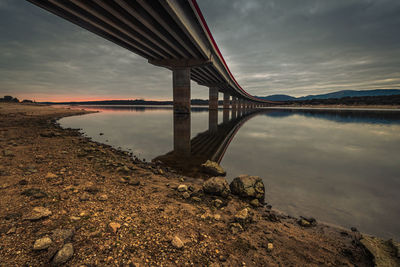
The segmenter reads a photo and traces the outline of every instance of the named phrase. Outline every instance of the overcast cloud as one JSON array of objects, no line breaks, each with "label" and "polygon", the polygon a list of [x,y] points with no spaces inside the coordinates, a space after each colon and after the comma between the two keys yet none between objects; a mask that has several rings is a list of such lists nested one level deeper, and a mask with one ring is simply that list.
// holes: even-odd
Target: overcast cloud
[{"label": "overcast cloud", "polygon": [[[238,0],[197,0],[211,30],[231,70],[243,88],[253,95],[288,94],[296,96],[324,93],[348,89],[362,90],[367,89],[400,89],[400,1],[395,0]],[[171,71],[150,65],[142,58],[25,1],[0,0],[0,95],[9,94],[24,98],[33,98],[37,100],[86,99],[112,98],[117,99],[149,98],[156,99],[172,99]],[[193,83],[192,98],[206,98],[209,90]]]}]

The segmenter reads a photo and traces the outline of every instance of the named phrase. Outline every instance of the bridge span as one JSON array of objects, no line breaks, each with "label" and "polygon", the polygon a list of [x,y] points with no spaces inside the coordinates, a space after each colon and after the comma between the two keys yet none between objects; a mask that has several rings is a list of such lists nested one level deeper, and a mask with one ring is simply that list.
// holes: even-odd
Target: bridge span
[{"label": "bridge span", "polygon": [[218,107],[218,93],[223,92],[223,109],[242,109],[254,108],[274,103],[256,97],[249,94],[238,84],[227,65],[209,29],[196,0],[109,0],[27,0],[30,2],[102,37],[147,59],[150,64],[167,68],[173,71],[173,100],[175,113],[190,113],[190,100],[191,96],[190,79],[209,88],[209,109],[215,111]]}]

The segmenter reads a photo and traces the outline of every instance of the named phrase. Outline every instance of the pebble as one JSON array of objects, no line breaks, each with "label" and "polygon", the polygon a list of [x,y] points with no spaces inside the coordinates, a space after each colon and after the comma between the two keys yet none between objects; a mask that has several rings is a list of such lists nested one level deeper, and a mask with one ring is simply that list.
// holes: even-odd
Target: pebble
[{"label": "pebble", "polygon": [[55,265],[59,265],[64,263],[68,261],[72,256],[74,252],[73,246],[71,243],[67,243],[57,252],[53,259],[53,264]]},{"label": "pebble", "polygon": [[79,196],[80,201],[88,201],[90,198],[90,194],[86,192],[85,192],[83,193],[82,193],[80,197]]},{"label": "pebble", "polygon": [[190,198],[190,194],[187,192],[183,192],[182,196],[185,200],[186,199]]},{"label": "pebble", "polygon": [[53,179],[59,177],[57,175],[50,172],[48,172],[45,177],[47,179]]},{"label": "pebble", "polygon": [[171,241],[172,246],[179,249],[183,248],[184,244],[181,239],[177,236],[176,237],[175,235]]},{"label": "pebble", "polygon": [[113,233],[116,233],[121,226],[119,223],[115,222],[110,222],[109,225],[109,227]]},{"label": "pebble", "polygon": [[45,238],[41,238],[37,240],[36,240],[33,246],[33,250],[43,250],[49,248],[53,243],[53,241],[48,237],[43,237]]},{"label": "pebble", "polygon": [[42,207],[36,207],[34,208],[33,208],[32,212],[28,215],[27,219],[33,221],[48,217],[52,215],[52,213],[49,209]]},{"label": "pebble", "polygon": [[188,186],[183,184],[182,184],[178,186],[177,191],[180,192],[186,192],[188,190]]},{"label": "pebble", "polygon": [[250,205],[252,205],[254,207],[259,207],[260,205],[260,203],[258,199],[254,199],[250,201]]},{"label": "pebble", "polygon": [[268,243],[267,246],[267,251],[271,252],[273,249],[274,248],[273,243]]},{"label": "pebble", "polygon": [[202,200],[198,197],[193,196],[191,199],[196,202],[200,202]]},{"label": "pebble", "polygon": [[236,221],[239,222],[243,223],[247,221],[249,219],[249,215],[248,210],[249,209],[245,208],[236,213],[235,218]]},{"label": "pebble", "polygon": [[99,201],[107,201],[108,200],[108,196],[105,194],[101,194],[98,198]]},{"label": "pebble", "polygon": [[223,203],[222,200],[218,199],[216,199],[212,201],[214,207],[215,206],[217,208],[221,207]]}]

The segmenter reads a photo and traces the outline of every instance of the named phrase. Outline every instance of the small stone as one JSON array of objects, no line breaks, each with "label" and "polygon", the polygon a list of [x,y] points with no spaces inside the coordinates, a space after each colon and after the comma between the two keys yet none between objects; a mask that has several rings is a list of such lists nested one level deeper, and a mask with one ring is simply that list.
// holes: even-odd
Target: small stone
[{"label": "small stone", "polygon": [[44,218],[48,217],[52,215],[52,213],[49,209],[42,207],[35,207],[32,211],[27,217],[27,220],[35,221]]},{"label": "small stone", "polygon": [[121,226],[119,223],[115,222],[111,222],[110,224],[109,222],[109,227],[112,232],[115,233],[116,233]]},{"label": "small stone", "polygon": [[127,174],[131,172],[131,170],[125,165],[120,167],[119,167],[115,170],[118,170],[116,171],[120,173]]},{"label": "small stone", "polygon": [[300,225],[304,227],[310,227],[311,225],[311,223],[304,219],[301,219],[298,221],[299,225]]},{"label": "small stone", "polygon": [[183,248],[184,244],[181,239],[177,236],[176,237],[175,235],[171,241],[172,246],[179,249]]},{"label": "small stone", "polygon": [[14,157],[15,155],[12,151],[8,150],[4,150],[3,153],[4,156],[9,157]]},{"label": "small stone", "polygon": [[73,221],[79,221],[81,218],[77,216],[70,216],[70,219]]},{"label": "small stone", "polygon": [[180,192],[186,192],[188,190],[188,186],[183,184],[182,184],[178,186],[177,191]]},{"label": "small stone", "polygon": [[272,251],[274,247],[273,244],[274,243],[268,243],[267,246],[267,251],[270,252]]},{"label": "small stone", "polygon": [[182,196],[185,200],[186,199],[190,198],[190,194],[187,192],[183,192]]},{"label": "small stone", "polygon": [[86,192],[84,192],[80,195],[79,200],[82,201],[88,201],[90,198],[90,194]]},{"label": "small stone", "polygon": [[41,238],[37,240],[36,240],[33,246],[33,250],[43,250],[49,248],[53,243],[53,241],[48,237],[43,237],[45,238]]},{"label": "small stone", "polygon": [[200,202],[201,200],[199,197],[193,196],[191,199],[196,202]]},{"label": "small stone", "polygon": [[60,265],[68,261],[72,256],[74,252],[73,246],[71,243],[67,243],[57,252],[53,259],[53,264],[56,265]]},{"label": "small stone", "polygon": [[16,233],[16,227],[11,227],[7,232],[6,234],[9,235]]},{"label": "small stone", "polygon": [[216,162],[215,162],[208,160],[203,164],[201,166],[203,170],[203,171],[211,175],[220,176],[225,176],[226,174],[226,173],[222,167]]},{"label": "small stone", "polygon": [[212,201],[213,206],[215,206],[217,208],[221,207],[223,203],[223,201],[219,199],[216,199]]},{"label": "small stone", "polygon": [[53,241],[62,243],[69,242],[71,241],[75,233],[74,229],[57,229],[52,232],[52,236],[51,237]]},{"label": "small stone", "polygon": [[135,186],[140,185],[140,180],[137,178],[131,177],[129,178],[127,183],[130,185],[131,185]]},{"label": "small stone", "polygon": [[242,232],[243,231],[243,227],[238,223],[233,223],[230,225],[230,229],[233,234],[235,234],[239,232]]},{"label": "small stone", "polygon": [[358,229],[356,227],[352,227],[350,228],[352,232],[358,232]]},{"label": "small stone", "polygon": [[245,208],[236,213],[235,217],[234,217],[236,221],[240,223],[244,223],[249,221],[249,213],[247,208]]},{"label": "small stone", "polygon": [[227,197],[230,193],[230,190],[229,185],[227,181],[224,177],[212,177],[204,182],[203,184],[203,188],[204,192],[213,195],[218,195],[223,197]]},{"label": "small stone", "polygon": [[254,199],[250,201],[250,205],[252,205],[254,207],[259,207],[260,205],[260,203],[258,199]]},{"label": "small stone", "polygon": [[101,194],[98,198],[99,201],[107,201],[108,199],[108,195],[104,194]]},{"label": "small stone", "polygon": [[214,217],[214,220],[219,221],[221,220],[221,215],[220,214],[216,214],[212,217]]},{"label": "small stone", "polygon": [[54,179],[58,177],[56,174],[49,172],[48,172],[45,177],[47,179]]}]

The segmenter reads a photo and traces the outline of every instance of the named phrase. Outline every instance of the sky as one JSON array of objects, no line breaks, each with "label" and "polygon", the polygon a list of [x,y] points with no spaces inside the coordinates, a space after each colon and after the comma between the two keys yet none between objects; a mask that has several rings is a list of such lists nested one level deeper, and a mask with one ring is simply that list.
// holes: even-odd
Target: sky
[{"label": "sky", "polygon": [[[400,0],[197,0],[209,27],[231,71],[241,86],[252,95],[263,96],[275,94],[286,94],[297,96],[326,93],[343,90],[400,89]],[[147,99],[168,100],[172,99],[172,71],[148,64],[143,58],[25,1],[0,0],[0,95],[12,95],[22,99],[33,99],[37,101],[58,101],[112,99]],[[192,82],[192,98],[207,98],[209,89]]]}]

